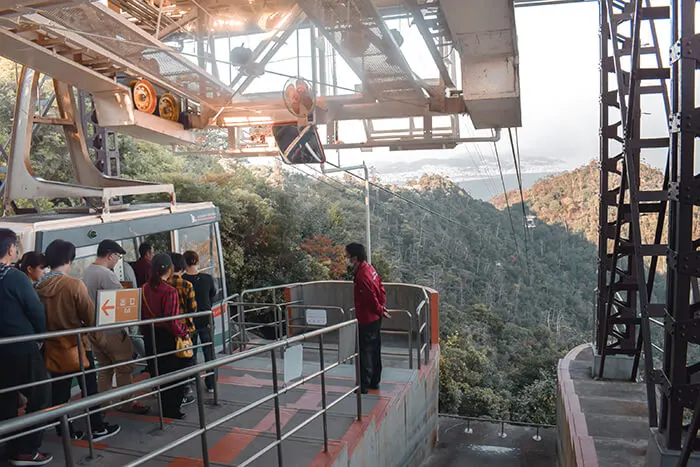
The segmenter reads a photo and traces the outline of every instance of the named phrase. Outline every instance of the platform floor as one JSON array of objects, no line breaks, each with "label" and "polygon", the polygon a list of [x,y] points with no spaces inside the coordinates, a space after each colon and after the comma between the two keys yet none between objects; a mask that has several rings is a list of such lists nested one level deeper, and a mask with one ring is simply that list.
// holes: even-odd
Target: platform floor
[{"label": "platform floor", "polygon": [[532,438],[539,432],[534,428],[505,424],[503,431],[507,436],[501,437],[501,424],[483,421],[469,421],[453,418],[441,417],[439,421],[439,441],[431,456],[421,467],[523,467],[552,467],[558,464],[556,448],[556,433],[554,428],[539,429],[540,440]]},{"label": "platform floor", "polygon": [[[418,372],[407,368],[406,357],[385,356],[381,388],[362,396],[363,422],[356,422],[356,399],[354,394],[341,402],[328,412],[329,451],[324,453],[322,417],[318,418],[283,443],[284,467],[331,465],[346,444],[353,447],[371,421],[379,422],[387,406],[394,404],[406,388],[417,376]],[[184,420],[166,419],[164,430],[159,429],[157,402],[152,396],[141,400],[152,407],[152,415],[142,416],[111,411],[105,416],[109,422],[120,424],[122,429],[118,435],[95,445],[96,458],[90,459],[86,441],[72,441],[74,459],[78,465],[98,465],[102,467],[122,466],[137,459],[198,428],[197,404],[190,404],[182,409],[187,414]],[[218,427],[207,433],[208,452],[211,464],[223,466],[240,464],[275,440],[275,423],[274,402],[270,401]],[[252,357],[219,369],[219,405],[213,405],[213,394],[206,394],[205,409],[206,421],[211,422],[271,393],[272,389],[271,367],[270,358]],[[292,390],[280,398],[281,425],[284,434],[297,426],[321,407],[321,383],[319,376],[308,383]],[[146,463],[149,466],[202,466],[201,438],[197,437]],[[353,365],[341,365],[326,376],[327,403],[331,403],[355,385],[355,369]],[[53,430],[47,430],[42,450],[53,454],[55,459],[52,465],[65,465],[61,440]],[[315,351],[307,349],[304,353],[304,376],[319,370],[319,361]],[[277,451],[273,449],[251,464],[255,466],[277,466]],[[283,386],[283,361],[278,358],[279,380]],[[328,365],[333,361],[334,353],[328,352],[325,359]],[[81,429],[81,421],[77,421],[75,426]]]}]

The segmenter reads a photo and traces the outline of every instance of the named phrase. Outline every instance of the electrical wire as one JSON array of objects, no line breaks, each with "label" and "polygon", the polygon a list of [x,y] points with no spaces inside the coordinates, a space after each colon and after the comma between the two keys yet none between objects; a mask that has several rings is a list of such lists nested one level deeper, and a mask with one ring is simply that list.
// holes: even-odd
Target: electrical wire
[{"label": "electrical wire", "polygon": [[493,142],[493,145],[498,166],[504,195],[506,203],[508,216],[515,245],[516,249],[519,254],[519,247],[513,221],[506,187],[499,155],[496,142]]},{"label": "electrical wire", "polygon": [[[457,221],[414,201],[380,185],[371,181],[368,181],[369,184],[377,189],[397,198],[420,209],[444,220],[451,223],[466,229],[470,229],[469,227]],[[364,182],[364,178],[350,171],[346,170],[341,167],[326,161],[326,163],[347,173],[352,176]],[[312,168],[312,170],[319,171]]]},{"label": "electrical wire", "polygon": [[525,205],[522,183],[522,176],[519,161],[520,161],[519,152],[516,153],[516,148],[514,144],[513,134],[510,128],[508,128],[509,139],[512,152],[515,169],[521,200],[521,205],[523,216],[523,223],[524,243],[526,267],[529,269],[528,260],[529,256],[528,247],[528,238],[527,215]]}]

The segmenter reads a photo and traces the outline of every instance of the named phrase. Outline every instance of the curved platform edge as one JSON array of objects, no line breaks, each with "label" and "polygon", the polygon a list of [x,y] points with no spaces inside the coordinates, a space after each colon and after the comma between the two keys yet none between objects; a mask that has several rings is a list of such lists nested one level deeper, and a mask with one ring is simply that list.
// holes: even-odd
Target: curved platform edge
[{"label": "curved platform edge", "polygon": [[594,467],[599,466],[597,454],[593,438],[589,435],[587,423],[578,397],[574,388],[574,384],[570,372],[570,364],[584,351],[591,348],[591,344],[587,343],[573,348],[565,357],[559,360],[557,367],[558,384],[557,391],[557,411],[558,441],[557,446],[561,466]]}]

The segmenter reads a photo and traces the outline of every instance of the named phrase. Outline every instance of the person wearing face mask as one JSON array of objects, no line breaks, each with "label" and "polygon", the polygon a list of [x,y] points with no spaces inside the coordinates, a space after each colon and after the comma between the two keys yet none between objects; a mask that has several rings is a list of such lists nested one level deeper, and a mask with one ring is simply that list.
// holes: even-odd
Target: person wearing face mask
[{"label": "person wearing face mask", "polygon": [[361,393],[366,394],[371,389],[378,389],[381,377],[382,366],[381,361],[381,342],[380,331],[383,317],[390,317],[386,308],[386,295],[382,280],[374,268],[366,260],[366,251],[364,246],[358,243],[351,243],[345,247],[347,265],[352,268],[354,279],[354,294],[355,314],[359,326],[360,362],[360,380]]}]

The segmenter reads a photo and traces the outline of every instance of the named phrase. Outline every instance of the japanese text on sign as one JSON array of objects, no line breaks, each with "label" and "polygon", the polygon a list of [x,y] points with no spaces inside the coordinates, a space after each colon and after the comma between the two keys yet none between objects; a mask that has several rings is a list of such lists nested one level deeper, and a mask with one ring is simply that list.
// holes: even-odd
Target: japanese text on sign
[{"label": "japanese text on sign", "polygon": [[140,320],[141,314],[141,289],[105,290],[98,291],[97,295],[96,310],[96,325],[98,326],[116,323],[121,323]]}]

